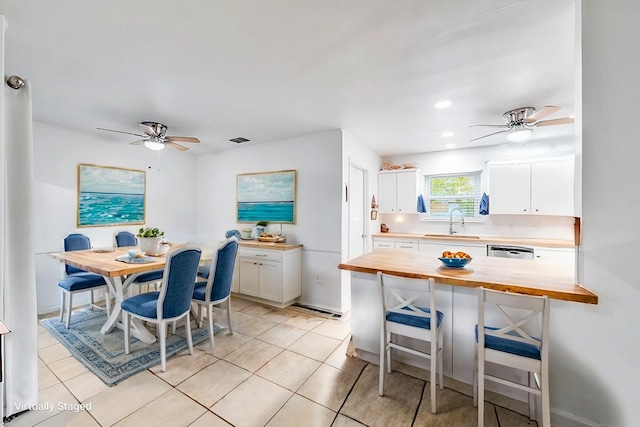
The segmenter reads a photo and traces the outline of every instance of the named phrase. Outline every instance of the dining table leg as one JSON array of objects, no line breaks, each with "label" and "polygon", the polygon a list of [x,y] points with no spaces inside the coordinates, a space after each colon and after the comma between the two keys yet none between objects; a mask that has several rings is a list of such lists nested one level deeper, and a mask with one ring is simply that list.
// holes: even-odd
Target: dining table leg
[{"label": "dining table leg", "polygon": [[[111,313],[109,317],[101,329],[101,333],[104,334],[111,332],[115,326],[116,327],[124,330],[124,326],[121,320],[122,316],[122,311],[121,304],[124,298],[124,293],[138,274],[132,274],[123,281],[121,276],[111,277],[105,277],[109,291],[114,299],[114,304]],[[132,330],[132,335],[144,343],[150,344],[155,342],[156,338],[152,333],[147,330],[139,319],[133,318],[131,322]]]}]

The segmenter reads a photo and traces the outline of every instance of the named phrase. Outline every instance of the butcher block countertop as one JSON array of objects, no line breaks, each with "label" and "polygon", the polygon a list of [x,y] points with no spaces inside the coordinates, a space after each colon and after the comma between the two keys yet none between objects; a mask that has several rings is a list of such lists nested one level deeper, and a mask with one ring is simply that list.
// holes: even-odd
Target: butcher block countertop
[{"label": "butcher block countertop", "polygon": [[283,243],[267,242],[263,242],[256,240],[250,239],[244,240],[244,239],[239,241],[239,246],[245,248],[263,249],[276,250],[280,250],[285,251],[303,247],[303,244],[291,244]]},{"label": "butcher block countertop", "polygon": [[569,264],[493,257],[476,257],[464,268],[445,268],[438,259],[432,256],[417,252],[402,252],[391,250],[380,250],[363,255],[340,264],[337,268],[354,272],[375,274],[379,271],[396,276],[427,279],[434,278],[438,283],[456,286],[479,287],[528,295],[541,296],[546,295],[553,299],[593,304],[598,304],[598,296],[580,285],[574,282],[574,266]]},{"label": "butcher block countertop", "polygon": [[386,233],[377,233],[372,235],[373,238],[395,238],[420,240],[429,241],[436,240],[450,242],[458,242],[468,244],[472,243],[485,244],[494,244],[524,246],[533,246],[555,248],[575,248],[574,240],[553,239],[531,238],[509,237],[496,236],[468,235],[463,234],[451,236],[446,234],[429,234],[407,233],[396,233],[388,232]]}]

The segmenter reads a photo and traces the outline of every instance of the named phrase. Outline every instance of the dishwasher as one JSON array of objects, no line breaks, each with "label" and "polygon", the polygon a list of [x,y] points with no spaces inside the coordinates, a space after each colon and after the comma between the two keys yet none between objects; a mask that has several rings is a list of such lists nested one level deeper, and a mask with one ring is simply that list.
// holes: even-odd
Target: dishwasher
[{"label": "dishwasher", "polygon": [[496,245],[487,245],[487,257],[497,257],[510,258],[530,260],[534,260],[534,249],[529,247],[514,246]]}]

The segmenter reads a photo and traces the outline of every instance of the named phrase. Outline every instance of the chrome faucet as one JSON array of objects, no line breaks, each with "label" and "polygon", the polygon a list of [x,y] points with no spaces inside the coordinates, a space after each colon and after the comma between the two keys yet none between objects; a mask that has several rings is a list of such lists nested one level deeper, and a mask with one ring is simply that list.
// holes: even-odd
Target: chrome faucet
[{"label": "chrome faucet", "polygon": [[[452,235],[456,233],[457,232],[453,230],[453,225],[456,223],[460,222],[463,227],[464,225],[464,212],[459,208],[453,208],[450,213],[449,230],[449,234]],[[458,220],[454,222],[453,219],[453,214],[456,210],[457,211],[461,214],[461,218]]]}]

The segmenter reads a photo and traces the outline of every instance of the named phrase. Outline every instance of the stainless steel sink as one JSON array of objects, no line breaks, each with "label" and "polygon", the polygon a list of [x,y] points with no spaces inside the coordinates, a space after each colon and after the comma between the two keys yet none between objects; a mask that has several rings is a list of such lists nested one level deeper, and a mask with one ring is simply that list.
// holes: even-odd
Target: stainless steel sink
[{"label": "stainless steel sink", "polygon": [[457,234],[451,234],[453,235],[447,234],[425,234],[424,237],[443,238],[459,238],[476,239],[480,239],[480,236],[469,235]]}]

